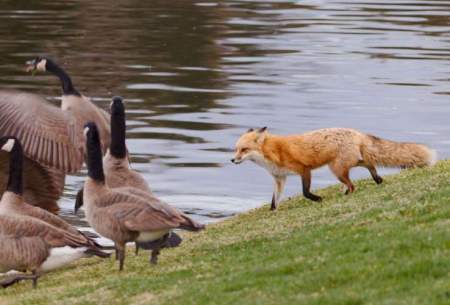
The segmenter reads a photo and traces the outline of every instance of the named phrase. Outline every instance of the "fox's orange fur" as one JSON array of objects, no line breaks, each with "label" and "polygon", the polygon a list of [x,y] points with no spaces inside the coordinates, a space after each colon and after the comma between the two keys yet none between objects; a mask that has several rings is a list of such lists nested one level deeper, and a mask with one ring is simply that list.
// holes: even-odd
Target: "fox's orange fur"
[{"label": "fox's orange fur", "polygon": [[339,128],[331,128],[315,130],[299,135],[280,136],[269,134],[265,128],[256,130],[252,129],[242,135],[237,142],[235,155],[232,161],[237,164],[248,159],[264,167],[271,173],[275,180],[275,189],[272,201],[272,209],[275,209],[282,193],[287,174],[296,174],[302,176],[303,190],[304,196],[312,200],[319,201],[320,197],[310,192],[311,176],[311,171],[324,165],[328,165],[331,170],[339,180],[347,186],[347,193],[354,192],[354,187],[349,177],[349,172],[351,168],[358,166],[366,167],[377,184],[382,183],[382,178],[377,174],[375,166],[408,168],[413,167],[420,167],[431,165],[435,162],[435,152],[424,145],[412,143],[400,143],[382,139],[353,129]]}]

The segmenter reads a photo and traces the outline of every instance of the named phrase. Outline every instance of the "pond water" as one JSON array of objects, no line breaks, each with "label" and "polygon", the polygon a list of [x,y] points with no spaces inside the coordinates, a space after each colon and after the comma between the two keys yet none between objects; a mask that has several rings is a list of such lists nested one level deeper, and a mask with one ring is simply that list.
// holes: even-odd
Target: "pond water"
[{"label": "pond water", "polygon": [[[59,62],[71,75],[77,88],[106,109],[113,94],[126,97],[128,144],[134,167],[144,175],[157,195],[204,222],[213,221],[258,206],[271,199],[273,179],[262,169],[251,163],[236,166],[229,162],[236,139],[248,128],[267,126],[272,133],[288,134],[326,127],[350,127],[391,139],[426,143],[437,150],[440,158],[450,157],[450,1],[389,0],[383,1],[306,0],[302,1],[193,1],[186,0],[160,1],[51,0],[37,1],[12,0],[0,2],[0,83],[2,88],[15,88],[41,94],[54,101],[61,94],[58,80],[48,75],[31,76],[24,72],[24,62],[38,55],[47,55]],[[68,177],[64,198],[60,200],[63,212],[75,222],[81,221],[72,215],[74,193],[82,186],[84,175]],[[336,183],[335,179],[325,167],[313,173],[313,188]],[[301,192],[299,178],[290,177],[284,197]],[[351,178],[368,177],[367,170],[353,170]]]}]

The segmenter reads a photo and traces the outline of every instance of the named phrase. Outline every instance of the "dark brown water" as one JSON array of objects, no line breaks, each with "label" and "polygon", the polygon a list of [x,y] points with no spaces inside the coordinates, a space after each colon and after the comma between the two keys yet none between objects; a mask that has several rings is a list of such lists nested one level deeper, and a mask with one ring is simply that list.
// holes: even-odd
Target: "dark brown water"
[{"label": "dark brown water", "polygon": [[[78,89],[106,108],[112,95],[123,95],[127,100],[129,148],[132,154],[133,167],[143,173],[157,194],[171,203],[207,222],[257,206],[271,198],[272,178],[253,163],[234,167],[229,161],[235,141],[246,128],[268,126],[272,133],[297,133],[323,127],[354,127],[389,139],[423,142],[438,150],[440,159],[450,156],[450,1],[389,0],[383,1],[201,1],[177,0],[167,1],[30,1],[0,1],[0,86],[39,93],[53,99],[61,95],[58,82],[54,77],[42,75],[32,77],[24,72],[24,62],[38,55],[47,55],[58,61],[71,75]],[[75,192],[83,183],[81,175],[68,179],[66,192],[61,204],[70,216]],[[337,182],[326,168],[314,173],[313,184],[315,188]],[[292,176],[288,183],[285,197],[300,192],[298,178]],[[365,170],[354,170],[353,178],[369,176]]]}]

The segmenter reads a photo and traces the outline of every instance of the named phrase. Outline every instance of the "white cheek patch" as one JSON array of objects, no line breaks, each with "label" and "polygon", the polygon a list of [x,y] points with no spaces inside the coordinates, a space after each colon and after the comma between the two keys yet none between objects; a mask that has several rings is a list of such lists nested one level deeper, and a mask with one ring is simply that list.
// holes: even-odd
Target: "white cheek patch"
[{"label": "white cheek patch", "polygon": [[37,69],[42,71],[46,71],[46,59],[42,59],[37,65]]},{"label": "white cheek patch", "polygon": [[260,165],[265,162],[264,156],[260,153],[256,151],[252,151],[246,155],[245,158],[248,159],[249,159],[256,163]]},{"label": "white cheek patch", "polygon": [[2,146],[2,150],[9,152],[11,152],[14,146],[15,142],[15,140],[13,139],[8,139],[6,143]]},{"label": "white cheek patch", "polygon": [[87,133],[89,132],[89,127],[85,127],[83,132],[85,137],[87,137]]}]

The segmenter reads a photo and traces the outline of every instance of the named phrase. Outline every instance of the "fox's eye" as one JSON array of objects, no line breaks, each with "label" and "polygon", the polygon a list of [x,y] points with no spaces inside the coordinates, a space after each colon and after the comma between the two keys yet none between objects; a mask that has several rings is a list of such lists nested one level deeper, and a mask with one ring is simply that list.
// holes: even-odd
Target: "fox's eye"
[{"label": "fox's eye", "polygon": [[249,149],[247,148],[242,148],[241,151],[243,153],[245,153],[249,151]]}]

